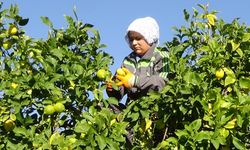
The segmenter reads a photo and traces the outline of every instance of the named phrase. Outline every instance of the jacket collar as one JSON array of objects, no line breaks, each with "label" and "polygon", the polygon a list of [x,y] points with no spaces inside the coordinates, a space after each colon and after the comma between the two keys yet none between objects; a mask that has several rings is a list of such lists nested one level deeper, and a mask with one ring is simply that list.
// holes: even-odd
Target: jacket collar
[{"label": "jacket collar", "polygon": [[[142,59],[146,59],[150,60],[152,58],[154,50],[156,46],[156,44],[153,44],[149,49],[141,58]],[[132,53],[134,57],[135,57],[139,56],[134,52]]]}]

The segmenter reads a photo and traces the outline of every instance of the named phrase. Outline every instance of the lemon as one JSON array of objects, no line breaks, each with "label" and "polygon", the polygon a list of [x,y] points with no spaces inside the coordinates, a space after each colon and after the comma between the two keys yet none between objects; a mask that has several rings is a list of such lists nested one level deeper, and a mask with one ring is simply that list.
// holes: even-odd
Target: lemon
[{"label": "lemon", "polygon": [[10,25],[9,29],[8,30],[9,35],[16,35],[18,31],[17,27],[14,25]]},{"label": "lemon", "polygon": [[54,106],[50,105],[46,105],[48,106],[45,106],[44,110],[44,114],[50,115],[54,114],[55,110]]},{"label": "lemon", "polygon": [[4,49],[7,50],[11,48],[12,44],[13,43],[9,40],[5,41],[4,41],[2,46],[3,46]]},{"label": "lemon", "polygon": [[18,84],[14,83],[11,83],[11,87],[15,89],[17,88]]},{"label": "lemon", "polygon": [[216,70],[215,75],[217,79],[220,79],[224,77],[224,73],[223,69],[218,69],[220,70]]},{"label": "lemon", "polygon": [[15,122],[13,120],[9,119],[5,121],[3,125],[5,130],[8,132],[13,130],[15,126]]},{"label": "lemon", "polygon": [[104,69],[99,69],[96,74],[99,79],[102,80],[106,79],[106,78],[108,74],[108,72]]},{"label": "lemon", "polygon": [[57,102],[54,106],[55,111],[61,113],[59,112],[63,112],[65,109],[64,103],[63,105],[61,102]]}]

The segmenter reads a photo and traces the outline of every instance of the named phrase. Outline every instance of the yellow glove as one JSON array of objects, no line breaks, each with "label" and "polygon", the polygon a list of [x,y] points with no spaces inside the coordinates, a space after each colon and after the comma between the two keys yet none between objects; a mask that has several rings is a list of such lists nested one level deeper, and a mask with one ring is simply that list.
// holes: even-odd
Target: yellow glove
[{"label": "yellow glove", "polygon": [[120,80],[118,81],[120,82],[116,83],[117,86],[121,86],[122,85],[127,88],[132,88],[134,86],[135,82],[135,78],[134,74],[129,71],[128,69],[123,67],[122,70],[124,71],[125,75],[121,75],[117,74],[116,77],[116,79]]}]

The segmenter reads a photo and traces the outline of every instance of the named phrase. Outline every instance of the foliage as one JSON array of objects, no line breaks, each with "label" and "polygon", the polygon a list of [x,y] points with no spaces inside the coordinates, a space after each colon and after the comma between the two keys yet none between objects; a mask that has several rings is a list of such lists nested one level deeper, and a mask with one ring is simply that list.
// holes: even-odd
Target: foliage
[{"label": "foliage", "polygon": [[[107,109],[108,101],[104,103],[103,109],[99,108],[100,102],[103,98],[102,90],[104,87],[94,72],[102,68],[107,69],[112,62],[112,57],[101,49],[105,47],[100,41],[99,33],[93,27],[93,25],[82,22],[69,16],[64,16],[68,24],[67,29],[55,29],[48,17],[41,17],[42,21],[51,28],[46,40],[40,39],[36,40],[28,36],[22,28],[28,23],[28,19],[24,19],[18,15],[19,11],[17,5],[11,5],[10,9],[5,9],[1,10],[1,22],[0,26],[1,34],[1,45],[6,41],[11,41],[10,49],[5,49],[1,47],[1,66],[0,79],[1,83],[0,87],[1,93],[0,106],[0,147],[6,149],[30,149],[34,148],[45,149],[63,148],[74,149],[84,148],[89,149],[94,147],[102,149],[106,147],[116,149],[124,143],[126,131],[126,122],[117,122],[111,125],[110,123],[117,115]],[[5,130],[3,123],[9,119],[15,121],[15,128],[9,131]],[[14,35],[9,34],[8,28],[13,25],[17,26],[18,32]],[[94,94],[94,98],[90,97]]]},{"label": "foliage", "polygon": [[[109,67],[113,62],[112,57],[101,49],[106,47],[101,43],[98,31],[94,29],[92,25],[79,20],[74,9],[74,18],[70,16],[64,16],[68,24],[66,29],[56,29],[48,17],[41,17],[42,22],[50,28],[47,39],[35,39],[28,36],[23,28],[30,20],[19,16],[18,6],[12,5],[7,9],[2,9],[3,3],[0,3],[0,22],[0,55],[1,59],[0,70],[0,149],[130,149],[126,143],[126,136],[129,132],[133,131],[133,140],[132,149],[249,149],[250,139],[249,123],[250,87],[249,67],[250,63],[250,28],[244,24],[240,24],[238,18],[229,23],[225,23],[222,19],[218,19],[214,10],[209,13],[207,5],[198,5],[203,13],[194,8],[192,14],[184,10],[184,17],[188,26],[174,27],[176,34],[171,41],[165,43],[160,49],[169,51],[169,62],[170,66],[169,81],[161,93],[151,92],[149,95],[133,101],[119,115],[109,108],[110,104],[119,104],[115,98],[105,98],[103,93],[105,86],[96,73],[100,70],[106,70],[109,77]],[[217,70],[222,70],[220,78],[216,74]],[[12,31],[14,25],[17,30]]]},{"label": "foliage", "polygon": [[[198,10],[193,9],[193,14],[189,14],[185,9],[184,14],[188,27],[183,26],[179,28],[174,28],[177,33],[172,42],[167,42],[164,48],[169,49],[170,55],[170,69],[175,75],[174,79],[170,80],[168,84],[161,93],[151,95],[148,99],[156,100],[150,104],[158,104],[153,106],[158,109],[153,109],[149,104],[147,109],[151,109],[150,114],[154,111],[158,113],[158,119],[155,125],[156,129],[152,131],[154,136],[159,135],[154,133],[164,133],[160,140],[161,142],[155,149],[169,149],[173,148],[178,149],[219,149],[223,148],[234,149],[248,149],[250,143],[249,139],[250,133],[249,128],[250,76],[249,78],[250,52],[250,28],[244,24],[240,24],[236,18],[232,23],[226,23],[221,19],[217,19],[215,11],[208,12],[206,5],[198,5],[205,13],[198,14]],[[225,73],[224,78],[216,78],[215,72],[221,68]],[[157,128],[157,124],[161,124],[164,123],[164,127],[159,132]]]}]

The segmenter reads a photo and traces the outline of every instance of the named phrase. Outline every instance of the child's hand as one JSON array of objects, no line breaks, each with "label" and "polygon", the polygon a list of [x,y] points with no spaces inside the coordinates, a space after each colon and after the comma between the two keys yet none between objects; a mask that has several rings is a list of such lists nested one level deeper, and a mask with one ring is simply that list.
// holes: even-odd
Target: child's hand
[{"label": "child's hand", "polygon": [[120,75],[118,74],[117,73],[116,78],[120,81],[115,85],[120,86],[122,85],[127,88],[132,88],[134,86],[135,82],[135,78],[134,74],[130,72],[127,68],[122,68],[123,72],[124,70],[124,75]]}]

